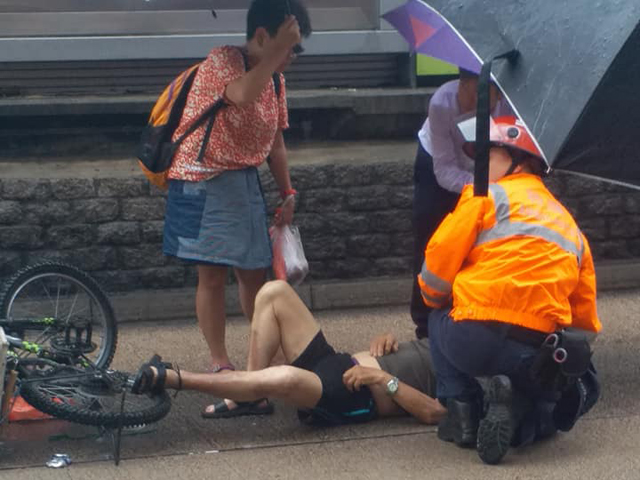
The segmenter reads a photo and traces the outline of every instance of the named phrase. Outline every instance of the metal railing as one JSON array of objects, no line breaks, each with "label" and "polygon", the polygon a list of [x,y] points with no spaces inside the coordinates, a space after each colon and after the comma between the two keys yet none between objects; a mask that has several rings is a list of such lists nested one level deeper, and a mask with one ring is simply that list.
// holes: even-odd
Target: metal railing
[{"label": "metal railing", "polygon": [[[101,0],[95,3],[82,0],[23,0],[0,7],[0,62],[26,62],[190,58],[202,57],[214,46],[225,44],[242,44],[245,36],[245,14],[250,0]],[[380,14],[400,4],[404,0],[306,0],[315,32],[305,44],[306,53],[314,55],[366,54],[407,52],[407,45],[384,20],[380,20]],[[213,6],[219,17],[215,20],[210,12]]]}]

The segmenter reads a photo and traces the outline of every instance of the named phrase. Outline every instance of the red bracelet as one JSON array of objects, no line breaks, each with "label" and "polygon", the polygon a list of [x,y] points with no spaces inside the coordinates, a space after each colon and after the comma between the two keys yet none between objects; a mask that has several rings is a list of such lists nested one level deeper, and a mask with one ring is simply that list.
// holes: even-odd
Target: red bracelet
[{"label": "red bracelet", "polygon": [[287,198],[288,196],[293,195],[297,195],[298,193],[296,189],[290,188],[292,189],[286,189],[281,191],[280,193],[281,197],[283,200]]}]

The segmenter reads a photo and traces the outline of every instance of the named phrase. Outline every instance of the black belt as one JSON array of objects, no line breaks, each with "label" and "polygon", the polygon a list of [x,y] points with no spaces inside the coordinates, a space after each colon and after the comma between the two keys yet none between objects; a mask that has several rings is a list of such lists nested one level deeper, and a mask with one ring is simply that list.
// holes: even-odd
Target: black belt
[{"label": "black belt", "polygon": [[517,325],[508,324],[503,322],[487,322],[493,327],[504,333],[505,337],[521,343],[535,347],[540,347],[543,343],[549,334],[547,333],[531,329]]},{"label": "black belt", "polygon": [[521,343],[529,345],[536,347],[540,347],[548,336],[550,334],[514,325],[507,330],[506,337]]}]

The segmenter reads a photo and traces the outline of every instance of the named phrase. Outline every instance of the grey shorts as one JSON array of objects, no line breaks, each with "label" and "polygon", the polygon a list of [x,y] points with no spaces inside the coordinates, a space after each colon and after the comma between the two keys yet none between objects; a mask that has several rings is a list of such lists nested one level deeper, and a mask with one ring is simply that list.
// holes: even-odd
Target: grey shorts
[{"label": "grey shorts", "polygon": [[401,381],[434,398],[436,394],[436,378],[433,366],[428,338],[400,343],[397,352],[376,358],[381,368],[392,375],[397,377]]}]

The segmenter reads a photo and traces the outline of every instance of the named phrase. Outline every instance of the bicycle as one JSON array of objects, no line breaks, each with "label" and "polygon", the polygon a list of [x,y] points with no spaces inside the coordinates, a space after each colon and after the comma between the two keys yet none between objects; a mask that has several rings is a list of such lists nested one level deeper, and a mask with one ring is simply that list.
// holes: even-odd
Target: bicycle
[{"label": "bicycle", "polygon": [[117,344],[117,327],[112,306],[107,297],[95,280],[86,273],[72,266],[55,262],[48,262],[27,267],[15,274],[6,284],[0,295],[0,326],[4,331],[9,347],[7,355],[5,379],[13,377],[16,381],[16,392],[5,392],[5,395],[22,396],[24,400],[38,410],[54,417],[76,423],[118,430],[116,453],[119,452],[120,429],[153,423],[167,415],[172,404],[167,393],[155,396],[128,395],[133,382],[129,374],[109,369]]}]

